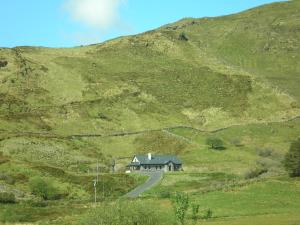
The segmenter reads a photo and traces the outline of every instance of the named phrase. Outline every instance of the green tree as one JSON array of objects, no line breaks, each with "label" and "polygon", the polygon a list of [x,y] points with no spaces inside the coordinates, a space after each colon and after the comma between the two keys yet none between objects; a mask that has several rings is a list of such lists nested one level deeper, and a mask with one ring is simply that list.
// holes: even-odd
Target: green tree
[{"label": "green tree", "polygon": [[185,223],[185,219],[187,211],[189,207],[189,198],[188,194],[182,193],[176,193],[174,197],[172,198],[172,202],[176,218],[181,224],[182,225],[186,224]]},{"label": "green tree", "polygon": [[208,139],[207,137],[206,144],[208,145],[213,149],[224,149],[224,145],[223,141],[219,138],[213,137],[209,137]]},{"label": "green tree", "polygon": [[205,213],[203,217],[203,219],[208,219],[212,218],[212,215],[213,213],[211,209],[208,209]]},{"label": "green tree", "polygon": [[296,141],[292,142],[290,146],[289,151],[286,155],[284,161],[284,166],[287,171],[291,177],[299,177],[300,175],[300,139],[299,137]]},{"label": "green tree", "polygon": [[195,204],[195,203],[191,205],[192,207],[192,218],[194,222],[194,224],[196,224],[198,219],[199,207],[200,207],[199,204]]},{"label": "green tree", "polygon": [[52,200],[59,199],[60,197],[59,191],[58,189],[54,187],[53,183],[49,180],[44,179],[40,177],[35,177],[29,180],[29,186],[33,194],[42,198],[45,200]]}]

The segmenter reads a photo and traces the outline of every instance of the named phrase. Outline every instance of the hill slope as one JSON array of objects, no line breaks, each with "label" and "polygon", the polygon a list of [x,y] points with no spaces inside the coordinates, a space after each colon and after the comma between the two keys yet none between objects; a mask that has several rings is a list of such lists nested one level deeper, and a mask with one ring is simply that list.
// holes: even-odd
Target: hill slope
[{"label": "hill slope", "polygon": [[277,121],[283,120],[299,115],[299,71],[300,26],[299,1],[272,4],[234,15],[216,18],[186,19],[139,35],[119,38],[102,44],[68,49],[56,49],[25,47],[0,50],[0,61],[7,61],[8,65],[0,68],[0,93],[1,129],[7,131],[46,131],[61,134],[102,133],[111,133],[124,130],[131,131],[180,125],[191,125],[195,127],[211,129],[223,127],[233,124],[244,124],[252,122]]}]

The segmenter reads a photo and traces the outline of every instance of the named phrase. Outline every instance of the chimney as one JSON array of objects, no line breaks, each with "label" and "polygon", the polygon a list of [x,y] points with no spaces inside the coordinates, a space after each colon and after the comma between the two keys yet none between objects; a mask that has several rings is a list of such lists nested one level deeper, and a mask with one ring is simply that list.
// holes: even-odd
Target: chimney
[{"label": "chimney", "polygon": [[148,160],[151,160],[152,158],[152,157],[151,153],[148,153]]}]

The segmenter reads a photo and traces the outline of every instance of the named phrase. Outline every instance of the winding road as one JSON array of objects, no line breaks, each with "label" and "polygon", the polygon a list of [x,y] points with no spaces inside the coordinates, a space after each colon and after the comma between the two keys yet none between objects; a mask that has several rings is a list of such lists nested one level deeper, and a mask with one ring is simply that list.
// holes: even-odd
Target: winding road
[{"label": "winding road", "polygon": [[163,172],[159,171],[154,171],[156,172],[141,172],[138,174],[145,175],[149,176],[148,180],[144,183],[134,189],[125,195],[125,197],[132,198],[137,198],[141,194],[155,185],[163,178]]}]

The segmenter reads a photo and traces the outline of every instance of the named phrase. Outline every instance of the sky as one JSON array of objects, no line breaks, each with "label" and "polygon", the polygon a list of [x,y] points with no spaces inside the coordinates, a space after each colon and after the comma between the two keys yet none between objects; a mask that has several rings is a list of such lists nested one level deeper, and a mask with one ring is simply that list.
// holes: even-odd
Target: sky
[{"label": "sky", "polygon": [[276,0],[0,0],[0,47],[31,46],[60,47],[70,47],[98,43],[120,36],[135,34],[150,30],[186,17],[192,17],[196,18],[226,15],[238,12],[261,5],[274,2]]}]

